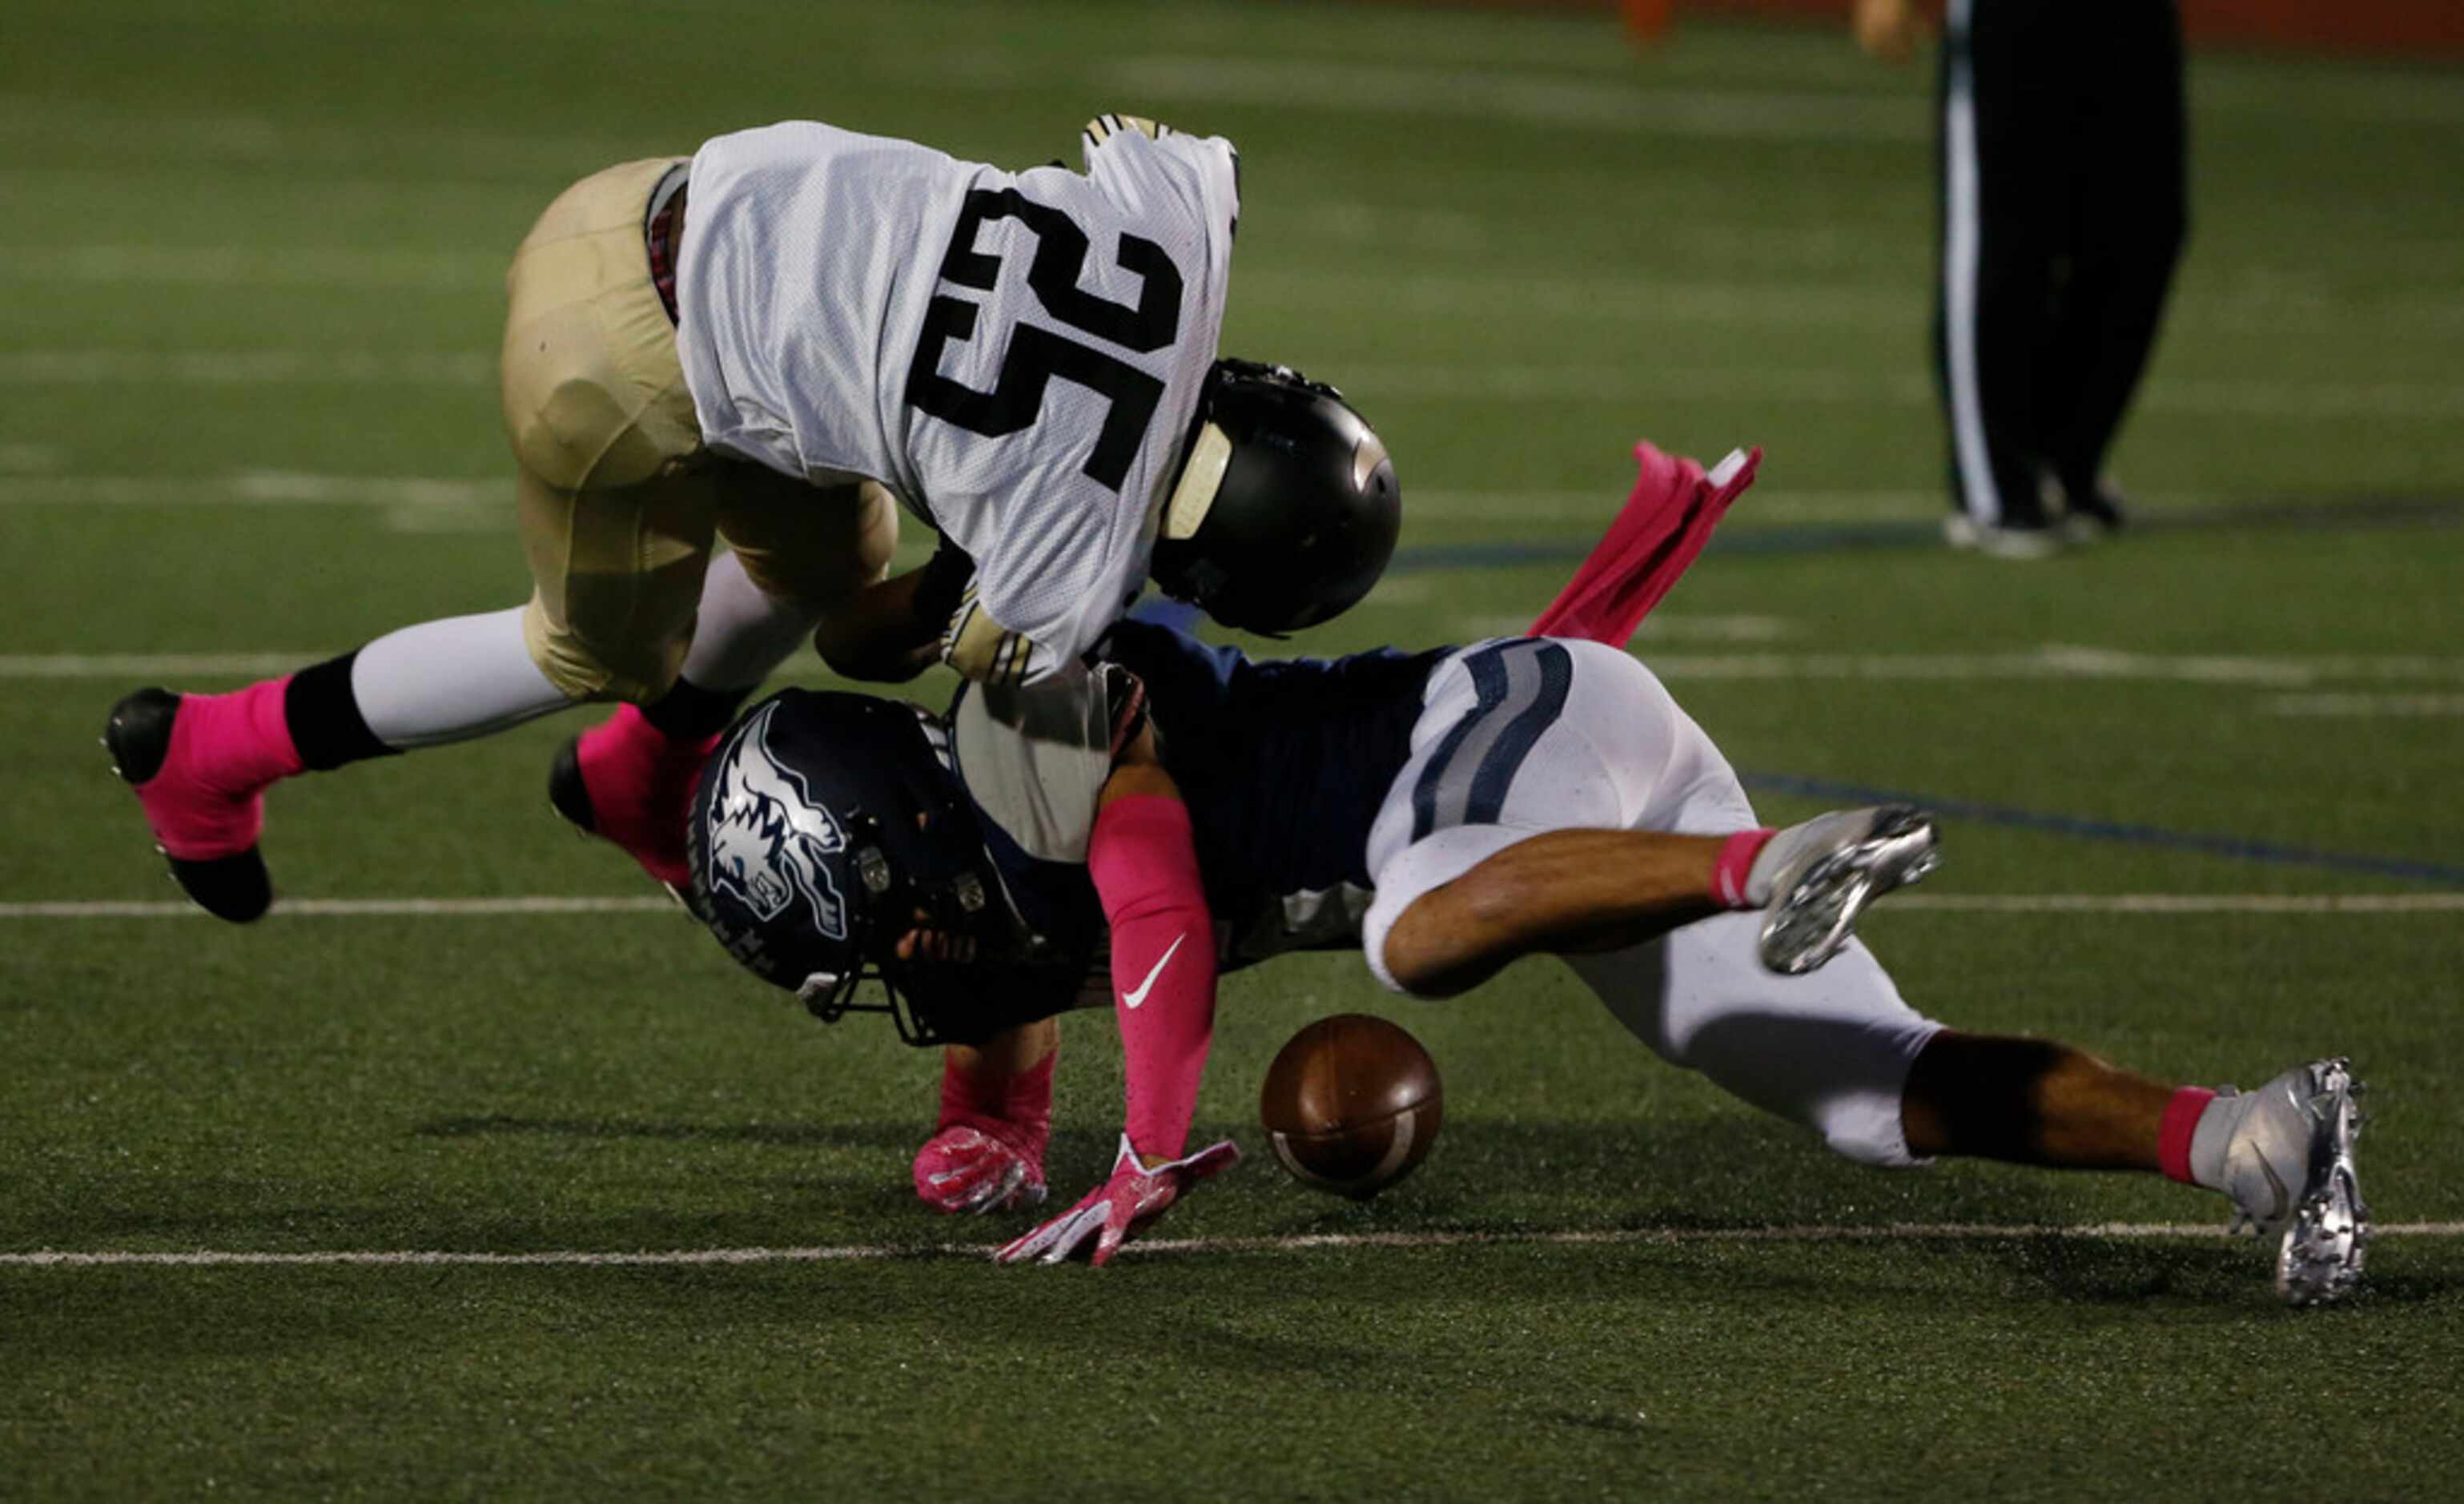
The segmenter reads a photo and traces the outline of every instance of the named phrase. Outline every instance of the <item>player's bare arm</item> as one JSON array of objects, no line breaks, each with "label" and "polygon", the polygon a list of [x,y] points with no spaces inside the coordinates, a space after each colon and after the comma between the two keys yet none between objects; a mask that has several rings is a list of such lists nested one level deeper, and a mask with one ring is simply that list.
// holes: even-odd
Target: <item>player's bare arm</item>
[{"label": "player's bare arm", "polygon": [[908,682],[941,659],[944,628],[956,609],[974,566],[962,552],[946,542],[926,564],[875,583],[823,617],[814,633],[814,646],[834,673],[865,682]]}]

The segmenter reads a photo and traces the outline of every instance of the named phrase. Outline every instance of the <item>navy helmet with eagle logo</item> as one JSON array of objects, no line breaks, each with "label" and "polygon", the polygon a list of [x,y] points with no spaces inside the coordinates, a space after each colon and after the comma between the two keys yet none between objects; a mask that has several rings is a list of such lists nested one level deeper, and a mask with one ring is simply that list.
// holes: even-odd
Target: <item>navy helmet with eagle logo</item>
[{"label": "navy helmet with eagle logo", "polygon": [[1325,621],[1355,605],[1375,586],[1394,552],[1400,523],[1400,490],[1385,445],[1336,389],[1286,367],[1230,359],[1218,361],[1207,379],[1183,463],[1158,526],[1150,573],[1163,593],[1197,606],[1225,627],[1277,636]]},{"label": "navy helmet with eagle logo", "polygon": [[[825,1023],[851,1011],[889,1011],[909,1043],[928,1044],[986,1031],[952,1018],[891,950],[902,934],[920,921],[943,930],[975,934],[1008,924],[972,809],[934,750],[926,718],[915,706],[864,696],[788,689],[763,701],[731,730],[703,769],[688,831],[692,910],[738,962],[772,984],[794,991]],[[860,982],[883,982],[883,1002],[856,1002]]]}]

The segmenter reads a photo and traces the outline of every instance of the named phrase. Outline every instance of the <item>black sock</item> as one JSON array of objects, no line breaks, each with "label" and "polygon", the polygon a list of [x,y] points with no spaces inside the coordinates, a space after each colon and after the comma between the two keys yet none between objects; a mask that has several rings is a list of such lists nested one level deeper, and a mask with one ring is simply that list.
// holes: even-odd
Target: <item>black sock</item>
[{"label": "black sock", "polygon": [[286,688],[284,709],[287,729],[305,766],[311,770],[332,770],[353,762],[397,754],[398,750],[380,741],[364,720],[351,689],[356,651],[297,672]]},{"label": "black sock", "polygon": [[697,741],[723,730],[751,692],[752,686],[729,690],[705,689],[681,678],[660,699],[641,707],[645,719],[671,741],[686,742]]}]

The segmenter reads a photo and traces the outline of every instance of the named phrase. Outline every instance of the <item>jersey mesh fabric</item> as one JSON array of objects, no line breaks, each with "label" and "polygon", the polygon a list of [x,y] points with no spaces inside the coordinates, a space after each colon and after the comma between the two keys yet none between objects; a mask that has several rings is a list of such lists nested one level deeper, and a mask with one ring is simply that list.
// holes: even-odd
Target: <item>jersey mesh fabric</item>
[{"label": "jersey mesh fabric", "polygon": [[[1170,485],[1219,337],[1238,201],[1231,146],[1220,139],[1124,131],[1086,145],[1087,173],[1053,166],[1013,174],[921,146],[809,122],[791,122],[713,139],[696,154],[678,285],[679,352],[705,438],[715,449],[826,485],[855,475],[880,480],[976,560],[979,599],[994,620],[1038,644],[1027,677],[1042,678],[1090,645],[1143,583],[1158,498]],[[1086,246],[1071,276],[1072,235]],[[1132,311],[1156,316],[1126,330]]]},{"label": "jersey mesh fabric", "polygon": [[[1208,646],[1150,623],[1124,620],[1102,644],[1105,660],[1126,667],[1141,680],[1165,762],[1190,811],[1209,907],[1219,926],[1219,956],[1228,969],[1295,946],[1353,942],[1358,915],[1326,934],[1295,934],[1286,920],[1309,895],[1366,886],[1369,831],[1390,785],[1407,761],[1427,681],[1447,650],[1409,655],[1386,650],[1335,660],[1250,661],[1232,648]],[[1102,749],[1110,720],[1100,707],[1061,714],[1052,708],[1060,699],[1114,693],[1100,676],[1005,699],[969,687],[955,708],[957,776],[981,818],[988,848],[1023,918],[1054,943],[1081,947],[1101,939],[1085,864],[1085,830],[1063,842],[1052,826],[1056,809],[1092,810],[1110,763]],[[1089,755],[1070,756],[1073,733]]]}]

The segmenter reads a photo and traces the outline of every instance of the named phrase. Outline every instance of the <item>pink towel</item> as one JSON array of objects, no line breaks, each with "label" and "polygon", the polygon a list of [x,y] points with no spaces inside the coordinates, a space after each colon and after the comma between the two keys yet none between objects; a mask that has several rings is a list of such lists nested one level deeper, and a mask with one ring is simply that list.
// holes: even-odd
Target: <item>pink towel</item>
[{"label": "pink towel", "polygon": [[1623,649],[1650,611],[1690,565],[1731,502],[1752,483],[1762,451],[1733,452],[1708,474],[1693,459],[1668,455],[1645,440],[1636,446],[1641,473],[1629,498],[1608,531],[1556,598],[1532,625],[1530,634],[1589,639]]}]

